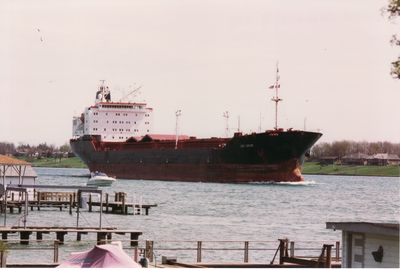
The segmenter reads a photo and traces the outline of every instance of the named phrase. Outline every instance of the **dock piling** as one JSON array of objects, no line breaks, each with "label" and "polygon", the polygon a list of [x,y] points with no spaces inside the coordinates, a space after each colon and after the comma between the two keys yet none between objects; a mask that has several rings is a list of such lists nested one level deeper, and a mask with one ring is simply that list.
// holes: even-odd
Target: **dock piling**
[{"label": "dock piling", "polygon": [[29,243],[30,234],[33,232],[29,231],[22,231],[24,232],[20,232],[20,244],[23,245],[28,245]]},{"label": "dock piling", "polygon": [[67,235],[67,232],[63,231],[59,231],[61,232],[56,232],[56,237],[59,242],[60,245],[64,243],[64,237],[66,233]]},{"label": "dock piling", "polygon": [[53,261],[54,263],[58,263],[59,259],[59,242],[58,240],[54,240],[54,245],[53,243],[54,250]]},{"label": "dock piling", "polygon": [[71,193],[69,196],[69,214],[72,215],[73,200],[73,196]]},{"label": "dock piling", "polygon": [[290,257],[294,257],[295,246],[295,242],[294,241],[290,241]]},{"label": "dock piling", "polygon": [[106,211],[104,212],[108,213],[109,199],[109,195],[110,194],[106,193],[106,199],[105,197],[106,201]]},{"label": "dock piling", "polygon": [[246,241],[244,243],[244,262],[247,263],[249,262],[249,243],[250,242]]},{"label": "dock piling", "polygon": [[92,212],[92,197],[90,192],[89,197],[89,203],[88,201],[89,206],[89,210],[87,211]]},{"label": "dock piling", "polygon": [[198,241],[197,244],[197,263],[200,263],[202,259],[202,241]]},{"label": "dock piling", "polygon": [[145,257],[150,261],[148,262],[153,262],[153,251],[154,241],[146,240],[145,255]]},{"label": "dock piling", "polygon": [[339,261],[340,259],[340,241],[337,241],[336,244],[335,250],[336,252],[335,257],[336,261]]},{"label": "dock piling", "polygon": [[138,242],[139,234],[135,233],[132,233],[131,231],[130,238],[130,244],[132,247],[136,247],[138,246]]},{"label": "dock piling", "polygon": [[36,232],[36,238],[38,241],[43,240],[43,233],[41,232]]}]

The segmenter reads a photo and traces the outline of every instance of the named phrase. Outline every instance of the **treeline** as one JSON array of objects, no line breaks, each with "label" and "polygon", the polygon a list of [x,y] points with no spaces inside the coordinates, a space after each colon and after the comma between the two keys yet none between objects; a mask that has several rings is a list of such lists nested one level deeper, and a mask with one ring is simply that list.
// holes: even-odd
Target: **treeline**
[{"label": "treeline", "polygon": [[37,145],[33,145],[20,143],[19,145],[15,146],[14,143],[0,142],[0,154],[5,155],[23,156],[32,157],[52,157],[57,154],[64,153],[70,153],[71,149],[69,144],[65,144],[59,147],[53,145],[49,145],[46,143],[42,143]]},{"label": "treeline", "polygon": [[373,155],[378,153],[382,153],[395,154],[400,156],[400,143],[380,142],[359,142],[343,140],[341,141],[337,141],[330,143],[320,143],[314,146],[311,150],[311,157],[314,158],[329,157],[327,156],[342,157],[351,154],[355,154],[360,153],[368,155]]}]

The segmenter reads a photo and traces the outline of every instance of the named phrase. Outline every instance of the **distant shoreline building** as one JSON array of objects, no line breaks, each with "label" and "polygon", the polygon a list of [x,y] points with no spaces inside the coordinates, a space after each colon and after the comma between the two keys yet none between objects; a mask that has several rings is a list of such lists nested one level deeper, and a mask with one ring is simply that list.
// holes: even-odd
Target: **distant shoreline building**
[{"label": "distant shoreline building", "polygon": [[398,155],[394,154],[383,153],[379,153],[372,155],[368,155],[361,153],[355,153],[353,154],[349,154],[340,158],[341,157],[335,156],[324,156],[317,159],[320,165],[330,165],[334,164],[343,165],[370,165],[381,166],[396,165],[400,165],[400,159]]}]

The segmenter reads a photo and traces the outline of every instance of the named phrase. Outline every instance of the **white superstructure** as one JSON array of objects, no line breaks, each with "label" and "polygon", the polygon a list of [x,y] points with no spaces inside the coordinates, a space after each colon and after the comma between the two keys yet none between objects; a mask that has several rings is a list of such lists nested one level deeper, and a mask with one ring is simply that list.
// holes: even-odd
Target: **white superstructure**
[{"label": "white superstructure", "polygon": [[96,101],[94,106],[87,107],[82,115],[78,117],[73,117],[73,137],[79,137],[85,135],[100,135],[103,142],[104,141],[125,141],[130,138],[133,137],[137,138],[152,133],[153,108],[148,108],[146,103],[126,102],[112,102],[109,88],[104,85],[104,82],[99,88],[96,94]]}]

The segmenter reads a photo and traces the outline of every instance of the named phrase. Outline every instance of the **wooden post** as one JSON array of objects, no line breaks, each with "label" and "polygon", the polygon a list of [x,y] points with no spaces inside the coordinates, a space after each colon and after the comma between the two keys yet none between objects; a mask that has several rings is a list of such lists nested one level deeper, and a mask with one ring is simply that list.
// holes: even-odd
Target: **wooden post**
[{"label": "wooden post", "polygon": [[106,240],[107,234],[106,232],[97,232],[97,244],[100,245],[106,244]]},{"label": "wooden post", "polygon": [[134,250],[134,254],[133,258],[135,262],[138,262],[138,247],[135,247]]},{"label": "wooden post", "polygon": [[38,231],[36,233],[36,239],[39,241],[43,240],[43,233]]},{"label": "wooden post", "polygon": [[202,243],[203,242],[199,241],[197,243],[197,263],[200,263],[202,259]]},{"label": "wooden post", "polygon": [[67,232],[56,232],[56,237],[59,242],[59,244],[63,244],[64,242],[64,237],[66,233],[67,235]]},{"label": "wooden post", "polygon": [[72,215],[73,200],[73,196],[71,193],[69,196],[69,214]]},{"label": "wooden post", "polygon": [[37,192],[37,210],[40,211],[40,206],[41,196],[41,192]]},{"label": "wooden post", "polygon": [[335,249],[336,253],[335,256],[336,254],[336,261],[338,262],[340,259],[340,241],[337,241],[336,244],[336,251]]},{"label": "wooden post", "polygon": [[325,268],[331,268],[331,253],[333,245],[325,245],[324,243],[324,247],[326,247],[326,253]]},{"label": "wooden post", "polygon": [[296,242],[292,241],[290,243],[290,257],[294,257],[294,255],[295,249],[294,251],[295,247],[295,243]]},{"label": "wooden post", "polygon": [[279,250],[279,264],[282,265],[284,263],[284,259],[283,259],[285,255],[285,247],[286,239],[277,239],[280,241]]},{"label": "wooden post", "polygon": [[104,212],[108,213],[109,199],[109,195],[110,194],[106,193],[106,211]]},{"label": "wooden post", "polygon": [[145,254],[146,258],[150,261],[148,262],[153,262],[153,246],[154,242],[152,241],[146,240],[146,245]]},{"label": "wooden post", "polygon": [[53,261],[54,263],[58,263],[59,257],[59,242],[58,240],[54,240],[54,250]]},{"label": "wooden post", "polygon": [[87,211],[92,212],[92,197],[90,192],[89,197],[89,210]]},{"label": "wooden post", "polygon": [[248,263],[249,261],[249,243],[250,242],[246,241],[244,243],[244,263]]},{"label": "wooden post", "polygon": [[7,255],[7,251],[1,251],[0,254],[0,267],[2,268],[6,268],[6,261]]},{"label": "wooden post", "polygon": [[28,245],[29,243],[29,239],[31,232],[32,231],[21,231],[20,234],[20,244],[23,245]]},{"label": "wooden post", "polygon": [[126,214],[125,209],[125,196],[122,196],[122,214]]},{"label": "wooden post", "polygon": [[138,241],[139,235],[136,233],[131,232],[130,235],[130,241],[131,239],[130,244],[131,246],[136,247],[138,246]]}]

